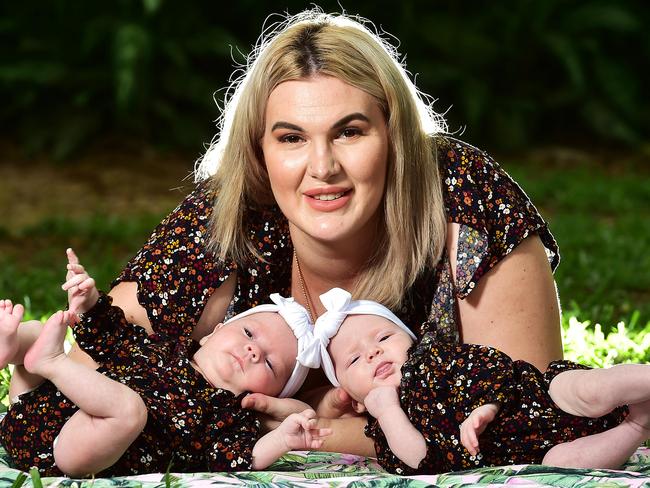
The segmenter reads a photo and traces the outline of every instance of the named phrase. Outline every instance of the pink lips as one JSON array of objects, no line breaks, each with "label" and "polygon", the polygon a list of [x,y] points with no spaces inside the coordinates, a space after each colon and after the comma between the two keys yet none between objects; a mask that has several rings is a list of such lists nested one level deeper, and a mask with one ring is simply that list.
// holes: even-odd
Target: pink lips
[{"label": "pink lips", "polygon": [[[351,198],[351,193],[350,189],[338,187],[329,187],[325,188],[319,188],[305,191],[303,194],[309,206],[315,210],[323,212],[331,212],[339,209],[345,206]],[[336,194],[339,193],[343,193],[343,195],[334,200],[320,200],[315,198],[316,196],[326,194]]]},{"label": "pink lips", "polygon": [[385,379],[393,373],[393,364],[390,362],[385,362],[387,361],[380,363],[375,371],[375,377],[377,377],[381,379]]}]

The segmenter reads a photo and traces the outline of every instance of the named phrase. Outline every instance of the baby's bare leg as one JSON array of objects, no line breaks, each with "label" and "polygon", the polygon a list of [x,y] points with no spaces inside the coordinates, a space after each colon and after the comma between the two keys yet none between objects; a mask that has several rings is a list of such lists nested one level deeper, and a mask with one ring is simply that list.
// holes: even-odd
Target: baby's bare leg
[{"label": "baby's bare leg", "polygon": [[[650,401],[650,365],[630,364],[623,364],[604,369],[580,370],[565,371],[559,374],[551,381],[549,388],[549,394],[558,407],[570,414],[594,418],[607,414],[615,408],[622,405],[637,405],[641,408],[631,408],[638,423],[645,427],[650,426],[650,406],[646,403]],[[643,410],[647,411],[647,415],[642,415]]]},{"label": "baby's bare leg", "polygon": [[639,425],[627,419],[619,425],[606,431],[577,439],[573,441],[556,445],[548,451],[541,464],[561,467],[582,468],[618,469],[650,435],[650,430]]},{"label": "baby's bare leg", "polygon": [[81,409],[71,417],[61,430],[54,448],[54,455],[57,467],[70,476],[83,476],[103,470],[115,463],[142,430],[146,422],[146,408],[139,395],[126,386],[110,379],[91,368],[76,362],[66,356],[62,348],[68,321],[72,318],[69,312],[57,312],[44,325],[41,334],[25,356],[24,366],[31,373],[40,375],[52,381],[62,393]]},{"label": "baby's bare leg", "polygon": [[21,322],[24,311],[22,305],[14,305],[8,300],[0,300],[0,368],[10,364],[15,365],[10,382],[9,393],[10,400],[37,387],[44,380],[41,376],[28,373],[22,365],[26,352],[36,340],[42,328],[42,324],[36,320]]}]

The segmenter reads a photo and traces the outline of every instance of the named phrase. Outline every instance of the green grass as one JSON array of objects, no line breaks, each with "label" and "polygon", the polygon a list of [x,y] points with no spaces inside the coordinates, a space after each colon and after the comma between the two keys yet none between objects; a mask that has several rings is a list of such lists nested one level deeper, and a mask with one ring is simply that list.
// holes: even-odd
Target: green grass
[{"label": "green grass", "polygon": [[66,295],[59,289],[64,280],[66,263],[65,248],[74,247],[83,263],[95,279],[100,289],[107,290],[110,284],[129,259],[145,241],[165,213],[157,214],[114,216],[97,215],[79,220],[69,220],[62,216],[45,220],[39,224],[25,229],[6,239],[6,252],[0,253],[0,296],[18,303],[29,301],[33,315],[40,318],[66,305]]},{"label": "green grass", "polygon": [[621,320],[633,327],[644,327],[650,320],[650,177],[648,169],[640,172],[624,165],[615,173],[609,168],[584,164],[561,168],[546,168],[508,164],[507,169],[526,191],[548,222],[560,246],[561,262],[555,276],[563,308],[581,320],[601,324],[607,332]]}]

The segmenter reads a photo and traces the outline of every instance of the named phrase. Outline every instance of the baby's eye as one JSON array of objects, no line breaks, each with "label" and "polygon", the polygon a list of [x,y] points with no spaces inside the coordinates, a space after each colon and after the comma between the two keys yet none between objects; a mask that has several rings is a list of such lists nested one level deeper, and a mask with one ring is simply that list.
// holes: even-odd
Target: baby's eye
[{"label": "baby's eye", "polygon": [[274,372],[274,369],[272,364],[270,360],[268,359],[265,360],[265,361],[268,368],[273,372]]},{"label": "baby's eye", "polygon": [[245,334],[248,338],[252,338],[253,336],[253,335],[249,329],[245,328],[243,328]]},{"label": "baby's eye", "polygon": [[359,357],[360,356],[357,356],[353,357],[349,364],[350,365],[352,365],[358,361]]},{"label": "baby's eye", "polygon": [[380,338],[380,342],[387,340],[390,336],[390,334],[386,335],[385,335]]}]

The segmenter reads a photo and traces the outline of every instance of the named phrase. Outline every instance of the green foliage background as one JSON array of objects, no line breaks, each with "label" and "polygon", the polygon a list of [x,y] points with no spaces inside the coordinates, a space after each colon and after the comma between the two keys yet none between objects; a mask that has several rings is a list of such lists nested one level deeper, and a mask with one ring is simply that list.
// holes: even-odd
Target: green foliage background
[{"label": "green foliage background", "polygon": [[[211,138],[218,110],[208,102],[216,89],[226,84],[234,63],[243,62],[269,13],[280,12],[295,13],[311,5],[303,1],[261,2],[247,0],[224,3],[205,0],[178,2],[159,0],[118,0],[110,2],[88,2],[81,0],[53,0],[42,2],[4,2],[0,9],[0,96],[4,103],[0,119],[7,135],[18,137],[31,152],[46,150],[62,159],[99,134],[116,133],[157,143],[194,149]],[[488,140],[494,149],[509,149],[558,140],[610,142],[638,145],[648,138],[650,103],[641,88],[650,84],[649,71],[641,68],[650,55],[650,36],[646,35],[650,12],[647,2],[639,0],[514,0],[506,2],[415,0],[396,2],[380,1],[341,2],[348,12],[370,18],[378,28],[396,34],[421,89],[438,99],[437,109],[448,114],[451,130],[465,130],[465,137],[480,145]],[[339,2],[320,1],[325,11],[341,11]],[[267,25],[281,18],[268,17]],[[224,92],[215,92],[217,102]]]}]

